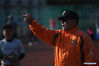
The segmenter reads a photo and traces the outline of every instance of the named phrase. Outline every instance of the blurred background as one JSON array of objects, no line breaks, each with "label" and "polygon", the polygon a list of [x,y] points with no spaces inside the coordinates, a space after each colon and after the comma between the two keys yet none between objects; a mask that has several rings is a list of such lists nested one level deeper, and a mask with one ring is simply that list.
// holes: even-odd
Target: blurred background
[{"label": "blurred background", "polygon": [[25,58],[21,61],[22,66],[30,66],[28,65],[35,66],[54,66],[54,60],[52,48],[43,42],[33,35],[29,29],[27,24],[23,21],[23,17],[21,15],[22,10],[23,12],[32,14],[33,16],[37,21],[37,22],[43,26],[47,27],[49,29],[61,29],[61,25],[59,21],[58,22],[57,17],[61,16],[63,11],[66,10],[72,10],[77,12],[79,16],[79,28],[83,30],[85,32],[90,35],[95,42],[96,49],[98,58],[99,56],[98,52],[99,44],[98,46],[99,34],[99,0],[67,0],[0,0],[0,39],[2,39],[4,38],[2,34],[2,29],[4,25],[8,22],[9,18],[9,16],[13,16],[13,18],[17,25],[17,38],[18,38],[23,41],[26,53],[27,53]]}]

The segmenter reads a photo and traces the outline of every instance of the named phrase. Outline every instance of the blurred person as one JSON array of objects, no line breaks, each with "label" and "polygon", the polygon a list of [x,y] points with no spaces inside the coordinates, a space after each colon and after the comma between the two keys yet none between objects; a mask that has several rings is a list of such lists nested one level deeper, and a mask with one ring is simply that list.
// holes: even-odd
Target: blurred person
[{"label": "blurred person", "polygon": [[55,22],[54,18],[51,18],[49,21],[50,25],[50,29],[55,30],[56,28],[55,23],[56,25],[56,20]]},{"label": "blurred person", "polygon": [[30,31],[26,31],[25,36],[26,40],[27,38],[28,44],[32,44],[37,45],[38,43],[38,38],[29,30]]},{"label": "blurred person", "polygon": [[5,25],[3,29],[3,34],[5,38],[1,40],[0,41],[0,56],[1,62],[1,66],[20,66],[20,61],[24,58],[25,54],[24,48],[22,42],[18,39],[15,38],[14,35],[13,27],[10,25]]},{"label": "blurred person", "polygon": [[94,21],[95,33],[95,39],[98,40],[99,40],[99,17],[97,17],[95,23]]},{"label": "blurred person", "polygon": [[14,18],[11,14],[10,16],[9,14],[8,19],[7,25],[11,25],[13,27],[15,36],[16,38],[17,32],[17,24],[15,20],[14,22]]},{"label": "blurred person", "polygon": [[79,21],[79,17],[77,13],[73,11],[67,10],[68,11],[64,11],[61,17],[58,17],[58,20],[60,20],[62,24],[62,28],[64,29],[60,30],[52,30],[48,29],[43,26],[42,27],[39,23],[38,25],[37,21],[32,17],[31,13],[30,15],[28,15],[23,12],[22,15],[24,17],[24,21],[28,24],[29,24],[29,26],[31,30],[34,34],[36,36],[40,39],[45,42],[49,45],[55,49],[55,66],[89,66],[93,65],[94,66],[98,66],[98,61],[96,55],[94,44],[93,40],[85,33],[78,28]]}]

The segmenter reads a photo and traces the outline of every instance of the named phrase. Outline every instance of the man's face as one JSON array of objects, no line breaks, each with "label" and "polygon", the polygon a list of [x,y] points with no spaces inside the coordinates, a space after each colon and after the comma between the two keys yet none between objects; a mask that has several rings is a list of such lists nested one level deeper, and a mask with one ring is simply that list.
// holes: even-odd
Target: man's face
[{"label": "man's face", "polygon": [[63,30],[69,30],[73,29],[76,25],[76,22],[75,21],[77,20],[73,19],[71,20],[64,21],[63,20],[62,25]]},{"label": "man's face", "polygon": [[12,40],[13,38],[13,30],[9,28],[5,29],[4,28],[3,33],[4,37],[8,40]]}]

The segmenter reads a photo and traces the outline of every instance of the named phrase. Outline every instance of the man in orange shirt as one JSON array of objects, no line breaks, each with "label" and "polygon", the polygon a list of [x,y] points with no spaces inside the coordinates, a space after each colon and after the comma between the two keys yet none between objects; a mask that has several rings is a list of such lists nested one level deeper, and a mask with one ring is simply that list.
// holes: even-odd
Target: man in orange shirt
[{"label": "man in orange shirt", "polygon": [[[77,13],[73,11],[71,11],[67,10],[69,11],[64,11],[61,17],[58,18],[58,20],[60,20],[62,24],[62,28],[64,29],[60,30],[53,30],[47,29],[43,26],[42,26],[36,22],[36,20],[30,15],[27,16],[26,14],[22,13],[23,18],[24,16],[24,21],[29,24],[29,26],[31,30],[34,34],[36,36],[40,39],[48,44],[54,48],[55,48],[55,66],[82,66],[86,65],[87,66],[92,66],[90,65],[96,66],[98,65],[95,51],[94,44],[90,37],[83,32],[77,27],[79,22],[78,23],[79,18]],[[56,36],[57,34],[57,38]]]}]

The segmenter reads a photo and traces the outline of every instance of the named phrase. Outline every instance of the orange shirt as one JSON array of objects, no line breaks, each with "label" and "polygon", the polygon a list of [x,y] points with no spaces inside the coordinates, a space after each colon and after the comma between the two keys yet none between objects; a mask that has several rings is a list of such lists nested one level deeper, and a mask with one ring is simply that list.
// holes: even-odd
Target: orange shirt
[{"label": "orange shirt", "polygon": [[[81,54],[82,56],[81,51],[82,51],[83,55],[84,53],[85,60],[84,62],[96,62],[97,64],[95,49],[93,45],[93,41],[89,38],[91,37],[89,37],[79,29],[77,27],[69,31],[58,30],[54,31],[56,30],[51,30],[47,29],[39,24],[34,20],[32,24],[29,25],[29,26],[31,30],[34,34],[35,35],[40,39],[48,44],[53,47],[54,45],[53,43],[55,34],[60,33],[56,40],[55,49],[55,66],[84,66],[83,62],[82,63]],[[80,36],[81,35],[83,37],[84,41],[84,43],[82,47],[82,50],[80,50],[81,49],[80,46],[82,42],[82,40]],[[88,66],[90,66],[89,64]]]}]

